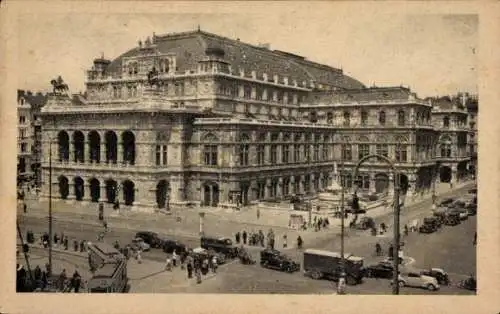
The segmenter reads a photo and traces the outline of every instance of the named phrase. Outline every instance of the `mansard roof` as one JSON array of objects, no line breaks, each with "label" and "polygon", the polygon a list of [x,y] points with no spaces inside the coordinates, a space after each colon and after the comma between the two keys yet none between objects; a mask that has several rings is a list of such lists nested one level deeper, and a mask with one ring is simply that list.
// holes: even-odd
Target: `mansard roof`
[{"label": "mansard roof", "polygon": [[[197,69],[197,64],[206,57],[207,53],[215,49],[224,51],[223,59],[230,64],[235,74],[243,70],[247,76],[254,70],[258,78],[262,79],[265,72],[269,80],[273,80],[274,75],[278,75],[281,84],[284,77],[288,78],[290,85],[295,79],[300,87],[304,81],[309,85],[312,80],[316,85],[320,84],[343,89],[349,89],[364,88],[363,84],[355,79],[343,74],[342,70],[307,60],[306,58],[294,54],[253,45],[205,32],[199,30],[192,32],[176,33],[153,37],[153,46],[161,53],[172,53],[176,55],[176,61],[177,71],[183,73]],[[115,73],[121,73],[122,67],[122,60],[127,57],[137,56],[141,50],[137,47],[126,52],[111,62],[106,72]]]}]

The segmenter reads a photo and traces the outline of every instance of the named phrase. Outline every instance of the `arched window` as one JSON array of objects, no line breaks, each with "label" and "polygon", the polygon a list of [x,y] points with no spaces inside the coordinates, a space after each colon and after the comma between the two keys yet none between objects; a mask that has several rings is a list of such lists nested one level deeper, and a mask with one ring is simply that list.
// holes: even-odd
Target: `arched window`
[{"label": "arched window", "polygon": [[69,159],[69,136],[67,132],[65,131],[60,131],[58,135],[59,156],[59,161],[68,161]]},{"label": "arched window", "polygon": [[311,111],[313,112],[310,112],[310,114],[309,118],[311,123],[316,123],[318,121],[317,114],[315,111]]},{"label": "arched window", "polygon": [[343,145],[342,143],[342,159],[345,160],[349,161],[352,160],[352,145],[347,143],[348,144],[344,143]]},{"label": "arched window", "polygon": [[[398,126],[404,126],[405,124],[405,112],[403,110],[399,110],[398,113]],[[417,116],[417,120],[419,123],[420,117],[420,113],[418,113]]]},{"label": "arched window", "polygon": [[445,128],[449,128],[450,124],[450,120],[448,116],[445,116],[443,119],[443,127]]},{"label": "arched window", "polygon": [[136,152],[135,136],[133,132],[128,130],[122,133],[122,139],[123,159],[123,163],[133,165],[135,164]]},{"label": "arched window", "polygon": [[380,125],[385,125],[386,123],[386,116],[385,111],[380,111],[379,114],[379,121]]},{"label": "arched window", "polygon": [[345,126],[349,126],[350,124],[350,113],[347,111],[346,110],[343,114],[343,125]]},{"label": "arched window", "polygon": [[332,122],[333,124],[333,114],[332,112],[328,112],[327,115],[327,123],[331,124]]}]

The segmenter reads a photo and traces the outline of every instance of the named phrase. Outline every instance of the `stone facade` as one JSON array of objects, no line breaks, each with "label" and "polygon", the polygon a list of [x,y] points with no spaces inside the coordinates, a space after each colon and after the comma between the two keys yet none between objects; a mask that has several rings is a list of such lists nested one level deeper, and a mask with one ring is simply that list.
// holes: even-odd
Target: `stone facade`
[{"label": "stone facade", "polygon": [[[340,175],[344,176],[346,185],[351,188],[356,181],[365,192],[383,192],[391,189],[393,176],[389,166],[377,160],[361,165],[359,178],[348,177],[359,158],[368,153],[381,153],[394,160],[411,192],[429,189],[431,181],[436,178],[436,144],[438,133],[431,123],[432,103],[418,99],[408,88],[369,88],[337,69],[315,63],[299,56],[255,46],[198,31],[153,37],[115,60],[96,59],[87,76],[87,97],[76,100],[64,95],[51,95],[43,113],[43,195],[47,197],[50,180],[54,197],[94,202],[116,202],[136,208],[165,208],[170,205],[235,206],[263,200],[283,199],[295,194],[310,194],[322,190]],[[344,149],[344,171],[340,173],[338,163]]]}]

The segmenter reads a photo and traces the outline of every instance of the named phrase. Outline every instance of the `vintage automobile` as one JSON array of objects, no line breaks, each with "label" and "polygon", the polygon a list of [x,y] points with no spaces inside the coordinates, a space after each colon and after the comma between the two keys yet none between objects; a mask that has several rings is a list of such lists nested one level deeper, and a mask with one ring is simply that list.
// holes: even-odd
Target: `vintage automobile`
[{"label": "vintage automobile", "polygon": [[260,252],[260,265],[265,268],[274,269],[291,273],[295,272],[300,270],[300,264],[292,260],[291,258],[277,250],[265,249]]},{"label": "vintage automobile", "polygon": [[448,207],[448,205],[452,204],[455,200],[454,198],[447,198],[445,199],[438,204],[438,207]]},{"label": "vintage automobile", "polygon": [[248,265],[254,265],[256,262],[252,257],[249,251],[248,250],[244,248],[240,248],[239,253],[239,257],[241,264]]},{"label": "vintage automobile", "polygon": [[365,216],[361,218],[360,221],[356,223],[355,228],[361,230],[365,230],[369,229],[376,228],[376,225],[374,219],[371,217]]},{"label": "vintage automobile", "polygon": [[449,283],[449,277],[447,273],[442,269],[438,268],[431,268],[429,269],[420,271],[421,276],[422,275],[429,276],[435,278],[440,285],[448,285]]},{"label": "vintage automobile", "polygon": [[138,250],[145,251],[149,251],[150,249],[150,245],[145,242],[142,238],[134,238],[131,243],[130,246],[133,250],[137,251]]},{"label": "vintage automobile", "polygon": [[207,250],[203,248],[199,247],[197,248],[192,249],[192,254],[193,258],[197,258],[201,260],[208,259],[210,259],[215,255],[217,259],[217,264],[221,265],[226,263],[226,259],[224,254],[218,253],[211,250]]},{"label": "vintage automobile", "polygon": [[407,272],[401,272],[399,275],[399,283],[400,287],[410,287],[423,288],[432,291],[438,290],[440,287],[438,282],[436,278],[420,274],[419,272],[413,271]]},{"label": "vintage automobile", "polygon": [[438,230],[441,225],[440,219],[436,217],[425,217],[422,224],[419,228],[419,232],[422,233],[432,233]]},{"label": "vintage automobile", "polygon": [[477,287],[476,288],[477,284],[476,280],[474,277],[470,277],[467,279],[459,281],[458,286],[457,284],[458,288],[464,289],[472,291],[476,291]]},{"label": "vintage automobile", "polygon": [[455,208],[450,208],[449,213],[452,213],[459,216],[460,220],[464,220],[468,219],[469,214],[467,209],[463,207],[453,207]]},{"label": "vintage automobile", "polygon": [[186,252],[189,248],[187,246],[175,240],[165,239],[163,239],[162,242],[162,251],[168,254],[172,254],[174,251],[178,254]]},{"label": "vintage automobile", "polygon": [[457,225],[461,223],[461,221],[459,213],[455,212],[451,211],[453,212],[447,212],[445,216],[444,215],[444,220],[443,222],[444,224],[449,226],[453,226]]},{"label": "vintage automobile", "polygon": [[136,233],[135,238],[142,238],[146,244],[147,243],[152,248],[161,248],[162,246],[162,240],[157,233],[148,231],[141,231]]},{"label": "vintage automobile", "polygon": [[394,268],[392,262],[388,261],[382,261],[378,263],[373,265],[367,266],[365,269],[365,276],[371,278],[380,278],[391,279],[393,276],[394,272]]},{"label": "vintage automobile", "polygon": [[200,240],[200,246],[205,249],[210,250],[210,249],[216,252],[223,254],[228,258],[236,258],[238,255],[238,247],[234,246],[232,240],[228,238],[222,237],[211,237],[203,236]]}]

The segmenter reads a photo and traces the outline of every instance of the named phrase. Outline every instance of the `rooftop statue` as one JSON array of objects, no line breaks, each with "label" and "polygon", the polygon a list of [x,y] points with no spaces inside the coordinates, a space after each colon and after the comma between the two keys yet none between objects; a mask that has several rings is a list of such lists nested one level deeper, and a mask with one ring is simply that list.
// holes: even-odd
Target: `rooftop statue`
[{"label": "rooftop statue", "polygon": [[53,93],[56,95],[61,95],[66,94],[66,96],[69,89],[68,85],[65,83],[64,82],[61,76],[57,76],[59,77],[56,79],[51,80],[51,82],[50,82],[53,87]]}]

